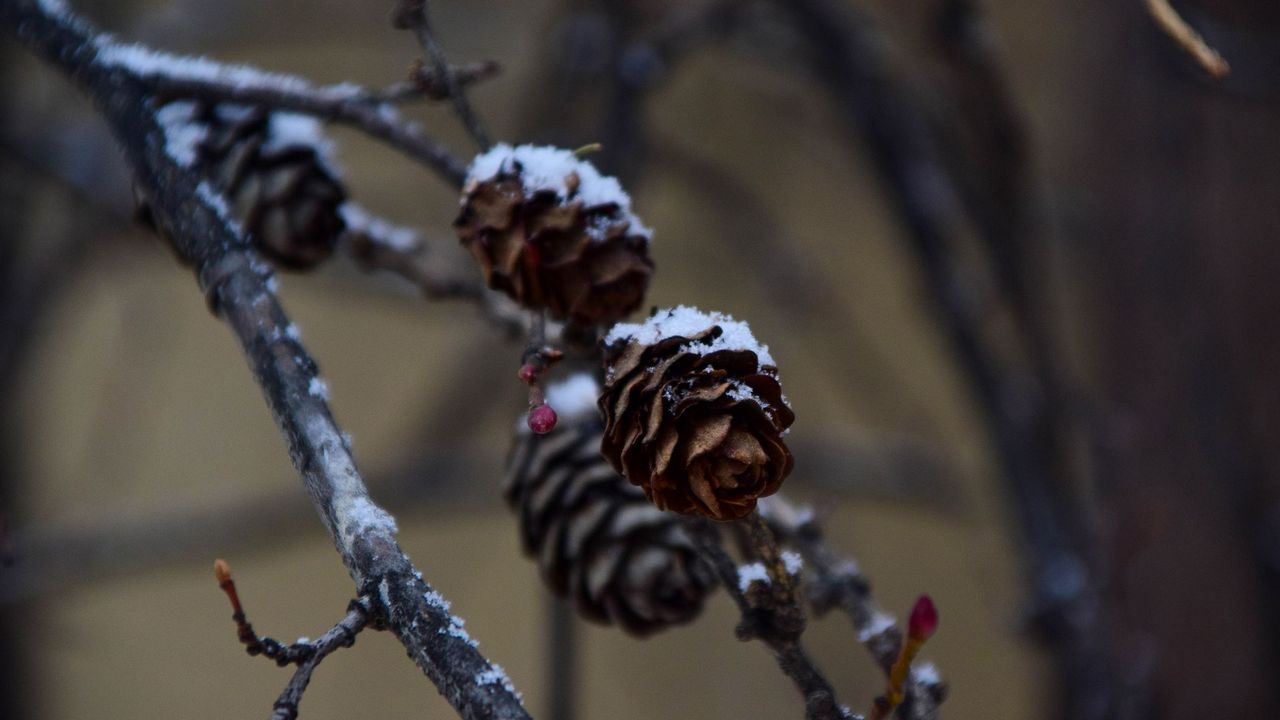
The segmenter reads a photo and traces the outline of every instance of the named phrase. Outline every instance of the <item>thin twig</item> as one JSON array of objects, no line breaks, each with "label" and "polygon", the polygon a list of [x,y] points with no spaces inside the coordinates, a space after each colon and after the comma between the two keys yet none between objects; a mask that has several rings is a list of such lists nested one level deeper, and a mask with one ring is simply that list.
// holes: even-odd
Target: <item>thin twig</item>
[{"label": "thin twig", "polygon": [[[812,511],[801,511],[779,494],[761,501],[759,512],[785,545],[795,548],[803,556],[808,578],[808,598],[816,615],[821,616],[834,609],[839,609],[848,616],[859,639],[887,677],[902,648],[903,634],[893,617],[885,612],[872,597],[870,585],[855,561],[839,556],[826,542],[819,524]],[[938,716],[938,705],[946,698],[947,686],[934,672],[919,673],[917,669],[911,675],[901,716],[910,720],[935,720]]]},{"label": "thin twig", "polygon": [[374,97],[377,101],[396,103],[423,97],[438,100],[448,99],[450,95],[449,78],[453,78],[458,85],[464,88],[495,76],[500,72],[501,67],[497,62],[487,61],[450,66],[450,72],[441,75],[435,68],[427,68],[419,61],[415,61],[410,69],[408,79],[393,84],[376,93]]},{"label": "thin twig", "polygon": [[1148,11],[1158,26],[1186,52],[1211,76],[1216,80],[1222,80],[1230,74],[1230,65],[1216,50],[1209,46],[1202,36],[1183,19],[1167,0],[1143,0]]},{"label": "thin twig", "polygon": [[480,150],[486,150],[492,145],[489,137],[469,101],[465,90],[451,68],[442,48],[431,27],[426,0],[400,0],[393,14],[393,24],[398,28],[412,31],[433,65],[435,74],[444,80],[448,95],[459,117],[467,131]]},{"label": "thin twig", "polygon": [[[722,583],[741,611],[742,619],[735,632],[740,640],[760,639],[769,648],[782,671],[790,678],[804,698],[807,718],[811,720],[837,720],[848,716],[848,711],[838,705],[833,687],[801,647],[800,638],[805,625],[803,610],[794,603],[794,591],[784,569],[779,577],[770,569],[770,582],[762,588],[760,583],[742,583],[738,566],[723,547],[719,529],[709,521],[691,521],[688,526],[688,531],[698,549],[714,568]],[[773,546],[772,541],[766,541],[765,546]],[[778,551],[774,546],[772,553],[776,556]]]},{"label": "thin twig", "polygon": [[161,229],[183,260],[193,266],[214,311],[228,323],[244,352],[290,450],[291,457],[361,596],[371,597],[371,613],[395,633],[411,657],[464,719],[520,720],[529,716],[502,671],[480,654],[440,595],[426,583],[395,541],[395,520],[372,500],[325,399],[312,389],[318,380],[315,362],[299,341],[288,334],[289,321],[251,250],[204,183],[167,153],[164,133],[156,120],[150,90],[135,77],[97,62],[99,40],[91,26],[66,12],[60,3],[23,1],[0,3],[0,20],[26,46],[73,79],[94,100],[119,141]]},{"label": "thin twig", "polygon": [[508,339],[518,338],[526,332],[528,324],[526,314],[504,295],[484,287],[474,267],[455,267],[433,256],[425,239],[414,229],[396,225],[368,213],[353,203],[345,203],[341,209],[349,230],[340,239],[339,247],[366,271],[386,271],[399,276],[415,286],[430,300],[460,299],[474,302],[480,306],[490,323],[502,331]]},{"label": "thin twig", "polygon": [[330,654],[337,649],[350,646],[355,642],[355,637],[369,622],[369,614],[365,607],[368,601],[354,600],[351,604],[347,615],[338,623],[310,644],[311,652],[307,658],[299,663],[295,672],[274,704],[271,720],[295,720],[298,715],[298,706],[316,667]]}]

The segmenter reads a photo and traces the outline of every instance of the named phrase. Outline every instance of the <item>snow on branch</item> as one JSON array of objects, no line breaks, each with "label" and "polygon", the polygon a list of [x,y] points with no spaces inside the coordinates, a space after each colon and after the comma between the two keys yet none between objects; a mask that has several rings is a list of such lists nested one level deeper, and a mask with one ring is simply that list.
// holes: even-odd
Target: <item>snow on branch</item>
[{"label": "snow on branch", "polygon": [[522,720],[529,717],[517,695],[503,683],[478,683],[477,678],[500,672],[469,642],[447,631],[459,623],[441,604],[430,599],[439,595],[422,577],[396,542],[394,519],[373,501],[325,399],[308,391],[317,374],[316,364],[298,338],[251,250],[206,184],[171,156],[165,132],[157,119],[154,103],[147,102],[156,89],[138,75],[107,66],[97,59],[95,32],[58,2],[16,0],[0,4],[0,21],[19,41],[75,80],[92,97],[120,143],[158,225],[184,262],[192,265],[217,314],[225,320],[237,338],[289,448],[290,455],[362,598],[368,598],[373,623],[393,631],[416,663],[464,719]]}]

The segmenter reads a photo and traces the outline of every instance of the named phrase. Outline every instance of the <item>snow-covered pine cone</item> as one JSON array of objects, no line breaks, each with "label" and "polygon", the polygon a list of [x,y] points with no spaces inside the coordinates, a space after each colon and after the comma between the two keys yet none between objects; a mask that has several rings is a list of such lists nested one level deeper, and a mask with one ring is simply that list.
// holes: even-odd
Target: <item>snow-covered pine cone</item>
[{"label": "snow-covered pine cone", "polygon": [[548,402],[562,415],[558,427],[546,435],[536,435],[521,426],[517,433],[505,485],[506,501],[518,515],[523,551],[537,560],[543,579],[556,594],[570,597],[580,615],[595,621],[618,626],[636,636],[646,636],[667,627],[690,621],[700,613],[705,596],[715,587],[715,576],[699,556],[677,515],[661,512],[647,501],[643,493],[620,477],[599,454],[601,426],[595,405],[599,385],[585,373],[548,388]]},{"label": "snow-covered pine cone", "polygon": [[266,111],[256,107],[177,100],[162,107],[157,116],[166,133],[168,151],[175,159],[201,173],[227,203],[230,216],[238,222],[255,247],[278,266],[290,269],[307,269],[329,258],[345,225],[339,210],[347,194],[327,160],[328,144],[314,119],[296,114]]},{"label": "snow-covered pine cone", "polygon": [[462,209],[454,225],[459,237],[479,263],[489,287],[504,292],[525,308],[546,310],[554,318],[585,326],[609,324],[623,318],[641,306],[654,267],[647,252],[651,234],[631,211],[629,197],[614,178],[601,175],[592,164],[566,150],[545,146],[499,144],[472,161],[461,202]]},{"label": "snow-covered pine cone", "polygon": [[782,437],[795,418],[782,393],[769,349],[755,340],[746,324],[719,313],[705,313],[684,306],[656,312],[645,324],[617,324],[604,339],[608,378],[598,404],[606,420],[601,452],[631,483],[640,486],[658,508],[724,520],[741,518],[755,509],[757,499],[776,492],[793,467],[793,458]]}]

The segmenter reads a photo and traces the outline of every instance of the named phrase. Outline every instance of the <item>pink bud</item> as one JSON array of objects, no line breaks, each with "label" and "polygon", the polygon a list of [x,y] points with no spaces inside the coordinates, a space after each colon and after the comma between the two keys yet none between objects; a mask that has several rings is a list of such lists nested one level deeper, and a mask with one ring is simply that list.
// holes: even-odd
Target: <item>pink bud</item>
[{"label": "pink bud", "polygon": [[518,372],[518,376],[520,380],[528,384],[533,384],[538,378],[540,371],[538,367],[531,363],[525,363],[520,368]]},{"label": "pink bud", "polygon": [[917,600],[909,616],[908,629],[908,634],[911,638],[922,641],[930,637],[937,629],[939,620],[936,608],[929,595],[922,595]]},{"label": "pink bud", "polygon": [[559,418],[553,408],[546,404],[540,404],[532,409],[528,415],[527,423],[530,430],[537,434],[545,434],[554,429]]}]

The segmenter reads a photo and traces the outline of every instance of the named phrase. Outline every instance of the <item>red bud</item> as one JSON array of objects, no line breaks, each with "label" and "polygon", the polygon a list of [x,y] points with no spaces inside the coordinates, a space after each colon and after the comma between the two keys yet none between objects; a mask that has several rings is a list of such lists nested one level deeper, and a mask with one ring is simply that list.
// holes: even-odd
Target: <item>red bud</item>
[{"label": "red bud", "polygon": [[532,363],[525,363],[520,368],[518,372],[518,376],[520,380],[528,384],[533,384],[538,378],[540,374],[540,369]]},{"label": "red bud", "polygon": [[917,600],[910,614],[908,625],[908,634],[911,638],[922,641],[930,637],[936,630],[939,622],[937,610],[929,595],[922,595]]},{"label": "red bud", "polygon": [[553,408],[546,404],[542,404],[535,407],[529,412],[527,422],[529,428],[536,434],[545,434],[554,429],[559,418]]}]

